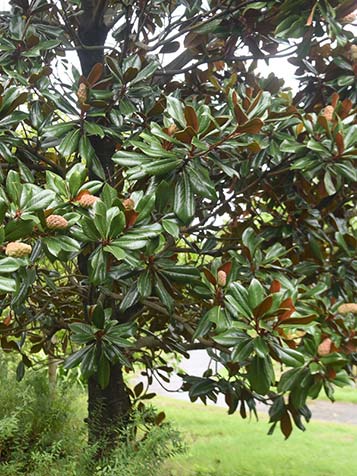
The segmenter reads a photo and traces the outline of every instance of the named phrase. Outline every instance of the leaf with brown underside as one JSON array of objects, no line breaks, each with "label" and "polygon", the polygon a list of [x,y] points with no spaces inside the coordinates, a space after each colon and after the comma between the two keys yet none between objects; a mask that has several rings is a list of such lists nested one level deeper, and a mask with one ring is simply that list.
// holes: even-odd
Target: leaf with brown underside
[{"label": "leaf with brown underside", "polygon": [[126,224],[126,228],[128,228],[132,227],[135,223],[139,215],[140,214],[134,211],[135,210],[125,211]]},{"label": "leaf with brown underside", "polygon": [[206,268],[203,268],[203,270],[204,274],[207,279],[211,284],[216,285],[216,279],[211,272],[211,271]]},{"label": "leaf with brown underside", "polygon": [[225,263],[218,268],[218,271],[223,271],[228,275],[230,274],[232,266],[232,262],[227,262]]},{"label": "leaf with brown underside", "polygon": [[314,321],[317,317],[316,315],[311,315],[307,316],[298,318],[289,318],[283,321],[280,325],[284,326],[287,325],[296,325],[297,327],[300,325],[305,325],[310,323]]},{"label": "leaf with brown underside", "polygon": [[290,416],[287,411],[285,411],[281,418],[280,422],[280,426],[281,430],[285,437],[286,440],[290,435],[292,431],[292,424]]},{"label": "leaf with brown underside", "polygon": [[236,128],[236,132],[241,134],[246,133],[255,134],[259,133],[264,124],[263,120],[259,118],[255,118],[250,121],[244,124],[239,126]]},{"label": "leaf with brown underside", "polygon": [[267,312],[268,312],[272,305],[273,301],[273,300],[272,296],[268,296],[254,309],[253,314],[255,318],[257,318],[261,317]]},{"label": "leaf with brown underside", "polygon": [[92,69],[88,75],[87,79],[89,83],[91,86],[95,84],[102,76],[104,68],[104,65],[100,63],[98,63],[94,65]]},{"label": "leaf with brown underside", "polygon": [[281,289],[281,283],[277,280],[273,280],[270,287],[270,292],[273,293],[279,292]]},{"label": "leaf with brown underside", "polygon": [[339,94],[335,92],[334,92],[331,97],[331,104],[334,109],[336,108],[339,98]]},{"label": "leaf with brown underside", "polygon": [[289,319],[292,314],[295,310],[295,307],[291,298],[289,297],[282,302],[278,311],[279,317],[278,316],[279,323],[288,319]]},{"label": "leaf with brown underside", "polygon": [[341,110],[339,113],[339,114],[341,118],[345,118],[350,112],[353,106],[353,105],[352,101],[348,98],[346,98],[342,101],[341,106]]},{"label": "leaf with brown underside", "polygon": [[344,146],[344,140],[343,136],[341,132],[337,132],[336,136],[335,137],[335,141],[338,151],[339,155],[342,155],[344,151],[345,147]]},{"label": "leaf with brown underside", "polygon": [[187,125],[191,127],[197,132],[199,129],[199,123],[198,118],[196,112],[193,107],[189,106],[186,106],[184,110],[185,120],[186,118]]},{"label": "leaf with brown underside", "polygon": [[174,137],[178,140],[184,143],[189,144],[192,142],[192,138],[196,135],[196,132],[190,125],[183,130],[177,132]]},{"label": "leaf with brown underside", "polygon": [[235,117],[237,121],[238,125],[245,124],[248,122],[248,117],[242,109],[239,104],[234,104],[234,111]]}]

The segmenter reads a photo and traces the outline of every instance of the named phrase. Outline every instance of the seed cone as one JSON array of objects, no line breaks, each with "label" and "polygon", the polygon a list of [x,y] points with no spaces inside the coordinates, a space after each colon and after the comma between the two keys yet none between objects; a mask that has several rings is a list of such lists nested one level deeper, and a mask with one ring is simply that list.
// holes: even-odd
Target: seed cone
[{"label": "seed cone", "polygon": [[357,313],[357,303],[344,303],[339,306],[338,311],[339,313],[344,314],[351,312],[353,313]]},{"label": "seed cone", "polygon": [[87,193],[83,195],[82,195],[78,202],[80,206],[87,209],[92,207],[99,199],[99,198],[95,196],[90,194],[91,193]]},{"label": "seed cone", "polygon": [[356,44],[352,44],[354,45],[351,45],[350,49],[350,53],[351,59],[354,63],[357,62],[357,46]]},{"label": "seed cone", "polygon": [[59,215],[51,215],[46,218],[46,224],[49,229],[51,229],[56,230],[54,229],[61,230],[66,229],[68,226],[68,221],[63,217]]},{"label": "seed cone", "polygon": [[332,342],[330,338],[325,338],[318,347],[318,351],[317,351],[319,356],[325,356],[331,353]]},{"label": "seed cone", "polygon": [[9,242],[6,247],[5,252],[6,255],[11,257],[20,258],[25,257],[31,254],[33,248],[29,245],[21,242]]},{"label": "seed cone", "polygon": [[78,102],[81,104],[82,104],[86,103],[87,99],[87,86],[83,83],[81,83],[78,88],[77,93]]},{"label": "seed cone", "polygon": [[327,121],[331,121],[333,120],[333,116],[334,110],[333,106],[329,105],[323,109],[322,114],[327,120]]},{"label": "seed cone", "polygon": [[127,199],[125,199],[122,203],[126,211],[129,211],[134,210],[135,206],[135,204],[133,200],[129,198]]},{"label": "seed cone", "polygon": [[227,277],[227,275],[225,271],[221,270],[217,272],[217,282],[218,286],[223,287],[226,285]]}]

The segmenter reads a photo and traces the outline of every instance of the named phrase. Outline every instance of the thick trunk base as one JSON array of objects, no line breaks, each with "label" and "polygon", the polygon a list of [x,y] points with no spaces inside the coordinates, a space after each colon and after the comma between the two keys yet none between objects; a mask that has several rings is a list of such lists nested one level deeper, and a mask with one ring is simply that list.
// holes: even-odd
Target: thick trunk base
[{"label": "thick trunk base", "polygon": [[122,368],[120,364],[115,364],[111,368],[109,385],[103,389],[99,385],[95,376],[90,378],[88,384],[88,440],[90,445],[98,444],[97,457],[101,457],[116,446],[121,439],[130,419],[131,404],[127,388],[123,380]]}]

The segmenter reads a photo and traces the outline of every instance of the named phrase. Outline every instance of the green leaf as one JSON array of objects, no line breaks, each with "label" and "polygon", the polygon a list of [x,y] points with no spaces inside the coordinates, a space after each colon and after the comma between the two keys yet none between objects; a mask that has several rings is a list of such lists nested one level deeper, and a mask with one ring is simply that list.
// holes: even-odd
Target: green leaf
[{"label": "green leaf", "polygon": [[247,339],[241,341],[237,346],[237,347],[233,349],[231,359],[235,362],[244,362],[251,354],[254,350],[254,340],[250,337],[245,338]]},{"label": "green leaf", "polygon": [[97,347],[95,344],[91,344],[89,347],[88,353],[87,351],[82,358],[81,363],[81,372],[84,378],[88,378],[89,377],[95,373],[97,369]]},{"label": "green leaf", "polygon": [[212,322],[209,320],[209,316],[207,312],[199,321],[198,325],[193,335],[192,339],[194,340],[198,338],[202,337],[207,334],[212,326]]},{"label": "green leaf", "polygon": [[107,222],[107,210],[103,202],[99,200],[95,203],[94,208],[95,215],[94,216],[94,223],[102,239],[106,239],[108,236],[109,228]]},{"label": "green leaf", "polygon": [[139,72],[136,76],[131,82],[130,84],[133,85],[145,80],[151,77],[159,67],[159,63],[155,61],[151,61],[148,65],[141,70]]},{"label": "green leaf", "polygon": [[274,345],[274,350],[276,353],[280,361],[287,365],[291,367],[301,367],[305,362],[304,355],[301,353],[295,350],[289,348],[281,347],[277,345]]},{"label": "green leaf", "polygon": [[89,261],[90,267],[90,272],[89,274],[90,282],[97,285],[101,283],[105,282],[108,277],[107,270],[107,256],[101,248],[97,248],[92,254]]},{"label": "green leaf", "polygon": [[254,339],[254,346],[256,353],[259,357],[264,358],[269,354],[269,348],[267,342],[260,336],[259,336]]},{"label": "green leaf", "polygon": [[272,365],[269,357],[262,358],[257,355],[253,357],[252,361],[247,368],[247,377],[253,390],[261,395],[265,395],[269,390],[272,383]]},{"label": "green leaf", "polygon": [[133,306],[138,302],[140,297],[136,283],[133,283],[129,290],[128,291],[125,295],[122,301],[121,300],[120,308],[119,308],[121,313],[125,312],[126,310]]},{"label": "green leaf", "polygon": [[95,175],[105,181],[105,173],[103,168],[96,154],[94,149],[89,140],[87,136],[81,136],[79,143],[79,153],[86,162],[88,169],[93,171]]},{"label": "green leaf", "polygon": [[193,192],[191,188],[190,182],[186,174],[184,174],[178,181],[175,188],[174,207],[174,211],[177,216],[184,224],[188,224],[192,219],[195,213],[195,203],[194,196]]},{"label": "green leaf", "polygon": [[48,250],[53,256],[58,257],[62,251],[72,253],[76,253],[80,251],[80,247],[79,242],[68,236],[63,235],[61,236],[51,237],[47,237],[43,239],[43,244],[45,244]]},{"label": "green leaf", "polygon": [[174,158],[162,158],[158,160],[151,160],[150,163],[144,164],[142,168],[145,174],[150,175],[159,176],[167,174],[172,171],[176,169],[181,164],[181,160]]},{"label": "green leaf", "polygon": [[[47,190],[39,190],[31,187],[31,196],[30,200],[26,200],[26,204],[23,208],[23,211],[33,212],[34,211],[43,210],[47,208],[51,203],[54,200],[55,196],[54,192]],[[23,191],[26,189],[24,187]]]},{"label": "green leaf", "polygon": [[226,302],[229,304],[228,308],[232,315],[237,318],[241,316],[248,318],[252,317],[253,314],[250,308],[248,300],[248,292],[240,283],[234,282],[229,285],[228,289],[228,293],[225,297]]},{"label": "green leaf", "polygon": [[180,230],[176,220],[172,219],[163,219],[162,222],[162,226],[165,231],[169,234],[175,238],[179,238]]},{"label": "green leaf", "polygon": [[151,273],[147,270],[140,274],[137,285],[139,293],[142,297],[147,297],[151,295],[152,289]]},{"label": "green leaf", "polygon": [[69,325],[70,330],[73,332],[72,341],[81,344],[85,344],[91,341],[95,338],[95,330],[91,325],[84,323],[78,322],[76,322]]},{"label": "green leaf", "polygon": [[87,174],[87,171],[83,163],[78,163],[71,168],[66,175],[66,179],[68,182],[69,188],[71,195],[71,197],[75,197],[77,194],[80,188],[84,182]]},{"label": "green leaf", "polygon": [[254,310],[264,299],[265,295],[264,289],[260,282],[255,278],[253,278],[249,286],[248,291],[248,301],[250,309]]},{"label": "green leaf", "polygon": [[3,273],[11,273],[16,271],[22,266],[26,264],[23,260],[11,257],[7,257],[7,258],[0,259],[0,272]]},{"label": "green leaf", "polygon": [[176,98],[172,96],[169,96],[165,99],[167,99],[167,111],[170,116],[181,126],[184,128],[186,127],[186,120],[185,118],[183,106],[181,102]]},{"label": "green leaf", "polygon": [[156,197],[155,193],[154,193],[147,195],[143,196],[141,200],[138,203],[136,207],[136,212],[138,212],[139,213],[138,220],[142,220],[148,217],[154,209]]},{"label": "green leaf", "polygon": [[307,143],[306,146],[311,150],[325,154],[331,155],[331,154],[327,148],[319,142],[314,139],[310,139]]},{"label": "green leaf", "polygon": [[165,268],[160,266],[160,272],[166,275],[168,278],[178,282],[186,283],[186,284],[190,283],[194,283],[198,280],[200,275],[199,271],[195,268],[191,266],[187,266],[169,265],[165,264]]},{"label": "green leaf", "polygon": [[13,279],[1,276],[0,277],[0,291],[7,292],[15,292],[16,288],[16,281]]},{"label": "green leaf", "polygon": [[223,332],[216,336],[213,336],[212,339],[219,344],[229,347],[237,345],[243,341],[247,341],[247,334],[236,329],[230,329],[224,332]]},{"label": "green leaf", "polygon": [[116,243],[117,242],[112,242],[112,244],[104,247],[104,251],[111,253],[116,259],[120,261],[124,259],[127,254],[121,247],[121,246]]},{"label": "green leaf", "polygon": [[105,321],[105,313],[103,308],[101,304],[96,304],[98,305],[95,305],[92,315],[92,321],[95,326],[99,329],[103,329]]},{"label": "green leaf", "polygon": [[83,359],[86,354],[94,347],[93,344],[92,344],[81,349],[67,357],[64,363],[64,367],[65,369],[69,369],[73,368],[79,364]]},{"label": "green leaf", "polygon": [[295,368],[287,371],[282,374],[277,388],[279,392],[286,392],[290,390],[294,387],[294,385],[300,381],[305,369],[301,368]]},{"label": "green leaf", "polygon": [[63,139],[58,147],[58,149],[61,155],[67,157],[71,156],[73,153],[77,151],[80,137],[80,129],[76,129],[72,131],[66,134],[66,135]]},{"label": "green leaf", "polygon": [[22,380],[25,374],[25,365],[23,361],[20,361],[18,365],[17,364],[16,373],[16,379],[19,383]]},{"label": "green leaf", "polygon": [[107,210],[106,215],[106,226],[107,230],[106,234],[106,238],[112,238],[118,236],[123,230],[125,226],[125,216],[123,212],[117,207],[112,207]]},{"label": "green leaf", "polygon": [[154,283],[154,287],[156,294],[167,309],[171,310],[173,306],[173,299],[166,289],[161,279],[160,279],[156,274]]}]

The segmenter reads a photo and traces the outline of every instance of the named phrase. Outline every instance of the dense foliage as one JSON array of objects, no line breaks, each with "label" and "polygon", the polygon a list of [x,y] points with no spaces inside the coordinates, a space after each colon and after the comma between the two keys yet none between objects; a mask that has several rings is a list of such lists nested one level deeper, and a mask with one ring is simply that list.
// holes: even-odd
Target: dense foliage
[{"label": "dense foliage", "polygon": [[[356,214],[354,196],[357,129],[355,116],[357,45],[348,27],[355,2],[293,0],[269,1],[133,0],[101,1],[11,0],[11,12],[0,17],[0,61],[0,239],[1,347],[19,353],[18,379],[40,351],[65,361],[67,369],[80,364],[84,377],[95,378],[103,390],[109,386],[113,365],[119,363],[128,373],[138,362],[150,384],[154,377],[166,381],[172,370],[166,357],[202,348],[228,371],[224,373],[208,369],[202,377],[185,375],[183,388],[193,399],[214,400],[223,393],[231,413],[239,410],[243,418],[260,401],[269,404],[272,430],[278,422],[287,438],[293,423],[303,430],[302,418],[311,418],[305,399],[317,396],[322,389],[332,398],[334,385],[349,385],[356,358]],[[274,74],[262,79],[257,70],[258,60],[288,55],[301,84],[296,96]],[[128,395],[144,410],[145,386],[140,384]],[[83,74],[71,62],[68,50],[79,52]],[[113,46],[102,48],[110,30]]]},{"label": "dense foliage", "polygon": [[[121,436],[129,443],[122,446],[99,462],[92,460],[95,448],[87,446],[86,433],[84,404],[85,394],[82,388],[62,375],[58,381],[55,395],[51,395],[47,379],[46,372],[30,369],[20,383],[14,385],[15,369],[13,360],[7,357],[0,359],[1,366],[0,371],[1,382],[0,395],[0,472],[2,476],[12,476],[24,474],[28,476],[47,476],[50,467],[52,476],[111,476],[123,474],[127,476],[155,476],[160,473],[162,464],[166,459],[183,452],[185,448],[177,431],[168,423],[157,427],[152,421],[156,410],[152,407],[148,407],[145,413],[136,413],[133,421]],[[139,436],[135,437],[135,433],[139,428]]]}]

